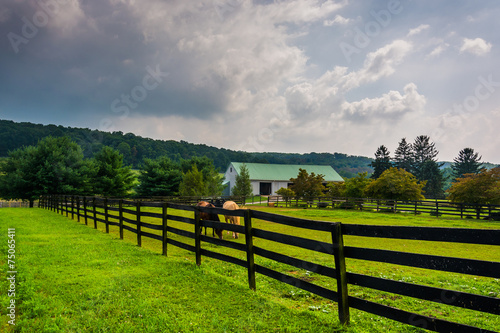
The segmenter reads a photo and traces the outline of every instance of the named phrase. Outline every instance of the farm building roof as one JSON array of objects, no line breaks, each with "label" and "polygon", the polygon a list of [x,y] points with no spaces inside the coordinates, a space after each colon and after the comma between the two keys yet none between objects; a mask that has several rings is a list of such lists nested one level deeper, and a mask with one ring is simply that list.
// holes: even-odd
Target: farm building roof
[{"label": "farm building roof", "polygon": [[251,163],[230,162],[237,172],[239,172],[241,165],[245,164],[249,172],[250,180],[286,181],[288,181],[292,178],[296,178],[299,172],[299,169],[305,169],[308,173],[323,174],[325,181],[343,181],[343,179],[331,166],[319,165],[295,165],[273,164]]}]

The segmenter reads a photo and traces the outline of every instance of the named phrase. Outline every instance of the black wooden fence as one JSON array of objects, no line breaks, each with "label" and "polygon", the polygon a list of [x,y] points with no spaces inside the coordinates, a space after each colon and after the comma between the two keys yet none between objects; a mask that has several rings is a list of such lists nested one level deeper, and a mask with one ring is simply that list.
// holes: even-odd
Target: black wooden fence
[{"label": "black wooden fence", "polygon": [[371,210],[393,212],[400,212],[416,214],[429,214],[435,216],[440,216],[444,215],[453,216],[464,218],[485,219],[500,220],[500,205],[493,205],[466,203],[456,203],[445,200],[419,200],[415,201],[409,200],[395,200],[383,199],[361,198],[333,197],[287,198],[280,196],[269,196],[267,200],[269,205],[302,206],[325,208],[337,208],[350,209]]},{"label": "black wooden fence", "polygon": [[[259,273],[318,295],[338,303],[340,323],[349,324],[349,309],[354,308],[404,323],[439,332],[494,332],[480,328],[413,313],[356,297],[348,295],[348,284],[355,285],[414,298],[448,304],[446,305],[500,315],[500,299],[481,295],[421,285],[347,272],[345,258],[349,258],[486,277],[500,278],[500,262],[485,261],[345,246],[343,242],[344,235],[370,237],[404,239],[472,244],[500,245],[500,230],[360,225],[307,220],[268,213],[255,210],[241,210],[231,211],[218,208],[203,208],[164,202],[140,201],[91,197],[61,196],[42,196],[40,206],[88,223],[92,220],[95,228],[103,222],[107,233],[110,226],[118,226],[122,240],[124,229],[137,234],[137,244],[141,247],[142,237],[148,237],[162,242],[164,256],[169,244],[194,252],[196,257],[196,263],[200,266],[202,255],[239,265],[247,269],[249,288],[256,289],[255,272]],[[254,246],[254,239],[264,239],[331,255],[336,268],[329,267]],[[255,255],[336,279],[337,290],[332,290],[255,263]],[[263,230],[252,226],[252,218],[290,226],[332,233],[332,242],[324,242]],[[201,232],[201,226],[216,227],[244,234],[245,244],[204,236]],[[209,212],[244,217],[244,225],[235,225],[200,219],[200,212]],[[215,252],[202,248],[202,241],[246,252],[246,260]],[[170,233],[194,239],[194,246],[168,237]],[[168,221],[178,221],[191,226],[192,232],[172,227]],[[190,211],[193,215],[189,218],[173,214],[172,210]],[[143,212],[142,207],[161,207],[161,213]],[[158,223],[146,223],[141,217],[153,218]],[[158,235],[145,230],[158,230]]]}]

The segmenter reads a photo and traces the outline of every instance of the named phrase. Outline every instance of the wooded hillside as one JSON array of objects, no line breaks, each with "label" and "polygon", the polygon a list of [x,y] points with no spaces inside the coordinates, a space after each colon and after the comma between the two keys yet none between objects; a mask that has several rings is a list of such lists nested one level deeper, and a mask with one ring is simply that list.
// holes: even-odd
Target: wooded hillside
[{"label": "wooded hillside", "polygon": [[8,157],[8,152],[24,146],[35,145],[41,139],[49,135],[54,137],[67,136],[76,142],[83,148],[85,157],[92,157],[103,145],[110,146],[123,154],[125,164],[138,168],[144,158],[155,158],[159,156],[167,156],[173,160],[189,159],[195,156],[206,156],[214,161],[214,165],[223,173],[231,161],[240,162],[283,164],[307,164],[330,165],[342,176],[348,178],[355,176],[359,172],[367,172],[371,173],[372,169],[369,165],[373,159],[361,156],[353,156],[340,153],[309,153],[305,154],[275,153],[251,153],[214,147],[202,144],[194,144],[183,141],[165,140],[155,140],[138,136],[131,133],[115,132],[106,132],[84,128],[75,128],[52,125],[43,125],[24,122],[18,123],[7,120],[0,120],[0,157]]}]

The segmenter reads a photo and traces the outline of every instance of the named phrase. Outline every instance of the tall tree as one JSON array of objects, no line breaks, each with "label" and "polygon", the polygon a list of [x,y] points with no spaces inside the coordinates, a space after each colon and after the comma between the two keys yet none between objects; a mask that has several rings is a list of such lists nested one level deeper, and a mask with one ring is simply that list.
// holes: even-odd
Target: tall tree
[{"label": "tall tree", "polygon": [[479,174],[481,167],[481,162],[480,164],[481,157],[478,153],[474,152],[474,149],[470,148],[465,148],[460,151],[458,156],[454,160],[455,163],[452,166],[454,179],[461,178],[466,174]]},{"label": "tall tree", "polygon": [[29,200],[31,208],[35,199],[44,194],[91,194],[91,185],[90,176],[93,172],[93,165],[84,159],[81,147],[67,137],[46,137],[33,146],[17,149],[10,153],[7,161],[0,166],[0,197],[7,199],[16,199]]},{"label": "tall tree", "polygon": [[438,198],[444,195],[443,187],[444,183],[443,173],[440,169],[443,164],[442,163],[438,163],[436,158],[439,152],[437,150],[434,143],[430,141],[430,136],[422,135],[417,137],[412,145],[413,165],[412,172],[420,182],[427,181],[424,190],[426,197]]},{"label": "tall tree", "polygon": [[428,160],[423,163],[420,173],[420,182],[427,181],[423,189],[424,193],[427,198],[444,198],[444,178],[442,169],[440,171],[440,164],[432,160]]},{"label": "tall tree", "polygon": [[94,192],[104,196],[126,196],[131,189],[135,186],[136,177],[131,170],[130,167],[123,167],[123,155],[116,150],[108,146],[104,146],[95,156],[93,160],[95,164],[96,170],[95,174],[93,178]]},{"label": "tall tree", "polygon": [[375,155],[375,160],[369,164],[374,168],[374,171],[372,175],[371,174],[371,178],[376,179],[386,170],[392,167],[391,159],[389,150],[383,145],[382,145],[376,150]]},{"label": "tall tree", "polygon": [[249,171],[246,165],[242,164],[240,167],[239,173],[236,176],[235,182],[235,186],[232,189],[232,195],[239,196],[249,196],[253,195],[253,193],[252,184],[251,184]]},{"label": "tall tree", "polygon": [[323,185],[324,181],[324,175],[321,174],[317,175],[313,172],[310,175],[305,169],[299,168],[299,172],[296,178],[291,178],[290,181],[294,184],[290,187],[298,197],[304,198],[318,196],[322,195],[324,187]]},{"label": "tall tree", "polygon": [[397,148],[393,159],[395,167],[410,172],[412,171],[413,159],[412,148],[411,144],[407,143],[406,138],[402,138]]},{"label": "tall tree", "polygon": [[145,158],[139,178],[140,183],[137,189],[137,193],[142,196],[174,196],[179,194],[179,186],[183,178],[183,174],[179,165],[164,155],[154,160]]},{"label": "tall tree", "polygon": [[203,176],[202,172],[198,170],[196,164],[194,164],[191,170],[184,174],[182,181],[179,187],[179,194],[182,196],[200,196],[205,195],[206,188],[203,180]]}]

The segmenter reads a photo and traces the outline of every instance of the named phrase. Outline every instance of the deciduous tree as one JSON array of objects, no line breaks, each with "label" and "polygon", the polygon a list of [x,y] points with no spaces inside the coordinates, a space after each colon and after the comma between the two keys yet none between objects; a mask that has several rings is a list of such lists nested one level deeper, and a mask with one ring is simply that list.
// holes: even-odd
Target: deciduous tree
[{"label": "deciduous tree", "polygon": [[198,169],[196,165],[193,165],[191,170],[184,174],[182,181],[179,187],[179,194],[182,196],[200,196],[205,195],[206,188],[203,179],[203,174]]},{"label": "deciduous tree", "polygon": [[453,202],[460,202],[474,204],[500,204],[500,167],[489,170],[483,169],[477,174],[465,174],[463,178],[458,178],[453,184],[451,188],[447,191],[449,194],[448,198]]},{"label": "deciduous tree", "polygon": [[418,182],[416,178],[410,173],[402,169],[392,168],[385,171],[380,177],[369,184],[366,189],[366,194],[370,197],[383,199],[400,200],[418,200],[425,199],[421,192],[426,182]]},{"label": "deciduous tree", "polygon": [[291,178],[290,180],[293,184],[290,188],[294,191],[297,196],[303,198],[319,196],[323,195],[323,191],[324,187],[323,185],[324,181],[324,175],[321,174],[317,175],[313,172],[310,175],[305,169],[299,168],[299,172],[296,178]]}]

